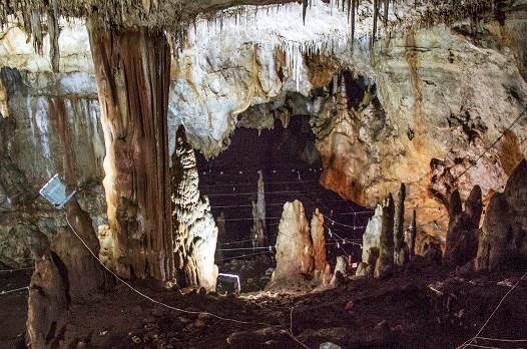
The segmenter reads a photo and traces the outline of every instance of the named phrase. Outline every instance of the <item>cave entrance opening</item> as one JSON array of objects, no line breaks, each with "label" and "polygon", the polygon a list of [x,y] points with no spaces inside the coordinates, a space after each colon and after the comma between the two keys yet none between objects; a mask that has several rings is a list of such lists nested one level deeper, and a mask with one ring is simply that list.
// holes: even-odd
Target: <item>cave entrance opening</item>
[{"label": "cave entrance opening", "polygon": [[[359,245],[369,215],[363,215],[365,209],[322,187],[319,183],[322,167],[321,159],[315,146],[315,137],[311,130],[308,116],[293,116],[285,127],[281,120],[276,120],[273,128],[261,130],[243,127],[237,128],[231,139],[229,147],[217,157],[210,160],[205,159],[201,154],[197,155],[201,193],[209,198],[212,211],[219,229],[216,262],[221,273],[232,273],[240,276],[243,292],[257,291],[264,288],[275,265],[274,249],[284,202],[300,200],[305,208],[306,217],[310,220],[317,207],[325,217],[326,248],[330,264],[334,265],[336,256],[348,254],[353,261],[359,261],[361,251]],[[254,207],[258,202],[259,171],[263,177],[265,204],[265,226],[266,238],[264,243],[256,243],[254,236]]]}]

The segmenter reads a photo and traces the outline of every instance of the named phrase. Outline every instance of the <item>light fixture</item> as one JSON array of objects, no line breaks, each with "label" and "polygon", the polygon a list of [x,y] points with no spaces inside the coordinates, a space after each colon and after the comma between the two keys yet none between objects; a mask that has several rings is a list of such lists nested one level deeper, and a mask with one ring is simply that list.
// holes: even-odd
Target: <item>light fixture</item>
[{"label": "light fixture", "polygon": [[60,210],[63,209],[67,202],[69,202],[74,195],[77,194],[75,190],[67,194],[67,189],[65,184],[63,183],[58,174],[55,174],[40,190],[39,192],[42,197],[52,204],[55,208]]}]

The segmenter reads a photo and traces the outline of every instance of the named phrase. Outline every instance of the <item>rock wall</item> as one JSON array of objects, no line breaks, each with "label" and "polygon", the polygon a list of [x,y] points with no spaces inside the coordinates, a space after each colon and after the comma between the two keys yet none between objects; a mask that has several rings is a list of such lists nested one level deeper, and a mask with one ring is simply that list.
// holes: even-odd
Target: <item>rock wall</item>
[{"label": "rock wall", "polygon": [[9,117],[0,119],[0,262],[15,267],[28,264],[30,257],[29,249],[23,242],[25,237],[37,229],[50,237],[56,233],[60,227],[67,228],[64,216],[54,209],[38,195],[38,191],[56,172],[64,178],[62,150],[56,129],[61,121],[50,109],[51,98],[60,98],[64,103],[64,121],[70,130],[72,143],[70,147],[79,201],[82,207],[91,213],[95,226],[105,221],[105,205],[101,183],[103,174],[102,165],[104,154],[104,144],[102,131],[99,121],[99,106],[95,92],[94,80],[90,75],[83,73],[73,73],[53,75],[48,73],[34,73],[2,68],[0,75],[8,94]]},{"label": "rock wall", "polygon": [[[276,117],[286,122],[291,115],[310,116],[324,168],[322,184],[346,198],[372,208],[403,182],[407,184],[406,222],[413,209],[417,209],[418,246],[423,245],[425,233],[444,243],[449,215],[445,203],[456,188],[464,200],[474,185],[480,185],[485,204],[492,193],[503,189],[507,178],[527,151],[527,117],[517,119],[527,103],[525,38],[527,34],[525,0],[516,0],[497,19],[485,15],[480,22],[463,21],[421,29],[411,21],[426,12],[414,4],[399,3],[390,10],[389,20],[402,23],[387,38],[381,25],[379,40],[371,52],[368,45],[371,28],[371,4],[362,1],[356,24],[353,55],[349,54],[348,40],[350,31],[345,13],[316,0],[303,25],[301,4],[239,9],[226,14],[196,19],[181,50],[174,50],[169,108],[169,140],[171,154],[175,148],[175,133],[180,124],[186,127],[190,144],[210,158],[228,147],[230,134],[252,113],[251,124],[267,128]],[[55,136],[50,132],[47,99],[51,95],[64,95],[75,146],[75,158],[86,203],[81,202],[98,224],[104,220],[104,202],[100,185],[104,148],[91,59],[87,33],[82,21],[61,22],[60,47],[60,74],[53,75],[47,34],[43,39],[43,55],[37,55],[23,31],[13,24],[2,29],[0,43],[0,66],[17,67],[21,73],[3,69],[2,80],[7,92],[9,118],[0,120],[2,167],[0,171],[0,257],[9,264],[20,264],[30,254],[12,238],[36,227],[50,234],[62,221],[41,202],[28,206],[49,175],[60,171]],[[480,159],[480,155],[501,136],[499,142]],[[0,91],[0,106],[6,102]]]}]

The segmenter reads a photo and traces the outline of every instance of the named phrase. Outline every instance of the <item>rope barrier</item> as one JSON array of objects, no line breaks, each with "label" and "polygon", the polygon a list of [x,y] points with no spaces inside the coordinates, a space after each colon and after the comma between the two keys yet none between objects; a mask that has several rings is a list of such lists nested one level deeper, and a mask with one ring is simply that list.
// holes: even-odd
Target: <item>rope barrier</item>
[{"label": "rope barrier", "polygon": [[0,295],[4,295],[12,293],[19,292],[25,290],[29,290],[29,286],[27,286],[25,287],[18,288],[16,289],[8,290],[4,290],[0,291]]},{"label": "rope barrier", "polygon": [[491,314],[480,329],[476,334],[476,335],[461,345],[456,348],[458,349],[462,349],[472,345],[473,347],[473,342],[478,338],[498,310],[507,297],[512,293],[527,276],[527,272],[525,272],[521,277],[509,291],[502,297],[500,301]]},{"label": "rope barrier", "polygon": [[138,290],[131,285],[120,277],[105,265],[95,254],[85,242],[79,235],[70,223],[66,215],[66,221],[68,225],[74,234],[84,246],[92,256],[92,257],[96,259],[100,265],[116,278],[116,279],[138,295],[153,303],[169,309],[183,313],[196,315],[203,314],[208,315],[215,318],[220,320],[225,321],[243,324],[254,324],[270,326],[269,324],[263,323],[259,323],[243,321],[224,317],[209,312],[203,311],[191,311],[169,305],[165,303],[156,300]]}]

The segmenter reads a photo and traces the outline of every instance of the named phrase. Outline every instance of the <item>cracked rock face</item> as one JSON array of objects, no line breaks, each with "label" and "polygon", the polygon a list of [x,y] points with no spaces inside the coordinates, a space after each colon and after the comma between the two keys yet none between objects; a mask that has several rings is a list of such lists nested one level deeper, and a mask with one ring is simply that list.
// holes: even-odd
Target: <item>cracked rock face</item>
[{"label": "cracked rock face", "polygon": [[[244,8],[244,15],[220,15],[208,21],[199,18],[180,51],[175,48],[171,76],[169,123],[169,145],[174,152],[176,128],[184,124],[190,144],[208,157],[216,155],[228,146],[231,133],[250,118],[252,127],[270,127],[275,117],[286,123],[290,115],[310,116],[324,170],[320,183],[344,197],[372,208],[391,192],[395,195],[401,182],[407,183],[406,223],[415,208],[417,212],[418,247],[428,240],[422,232],[441,242],[447,232],[448,215],[445,204],[456,188],[465,200],[474,184],[481,186],[484,205],[492,193],[503,190],[507,179],[520,160],[527,155],[527,116],[518,118],[527,104],[525,37],[527,33],[525,0],[517,0],[499,20],[488,18],[479,23],[457,22],[449,26],[437,25],[427,29],[397,30],[389,40],[381,37],[372,51],[368,49],[367,36],[371,29],[371,5],[365,4],[358,16],[353,56],[346,46],[349,29],[346,14],[320,2],[307,12],[306,25],[302,25],[302,6],[295,3],[278,7]],[[3,29],[0,36],[0,65],[19,69],[1,77],[8,98],[0,87],[0,109],[8,105],[9,119],[0,118],[1,156],[10,165],[0,168],[0,236],[10,234],[16,214],[50,235],[62,222],[39,201],[29,206],[30,199],[51,174],[61,171],[60,156],[56,150],[56,138],[51,131],[47,98],[52,95],[67,96],[68,121],[73,132],[76,165],[78,169],[82,206],[88,209],[97,226],[103,222],[105,210],[100,187],[104,146],[87,34],[83,21],[61,22],[60,47],[60,74],[52,76],[48,35],[43,38],[43,56],[37,55],[21,30],[13,25]],[[11,256],[10,265],[24,262]],[[343,74],[340,84],[332,77]],[[397,13],[411,13],[402,6]],[[480,157],[501,136],[500,141]],[[9,247],[0,247],[2,256]]]}]

